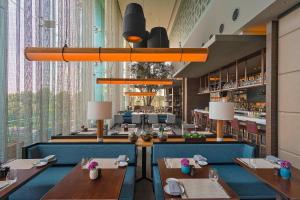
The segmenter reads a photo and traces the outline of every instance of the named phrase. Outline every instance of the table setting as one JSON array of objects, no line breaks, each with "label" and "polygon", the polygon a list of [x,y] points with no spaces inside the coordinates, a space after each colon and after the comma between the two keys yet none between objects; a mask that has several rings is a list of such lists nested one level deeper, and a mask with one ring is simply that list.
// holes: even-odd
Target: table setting
[{"label": "table setting", "polygon": [[81,168],[84,169],[88,169],[89,171],[89,175],[91,180],[93,180],[97,179],[100,174],[101,177],[101,169],[115,169],[127,167],[129,159],[126,155],[120,155],[116,158],[91,158],[87,159],[83,158],[81,162]]}]

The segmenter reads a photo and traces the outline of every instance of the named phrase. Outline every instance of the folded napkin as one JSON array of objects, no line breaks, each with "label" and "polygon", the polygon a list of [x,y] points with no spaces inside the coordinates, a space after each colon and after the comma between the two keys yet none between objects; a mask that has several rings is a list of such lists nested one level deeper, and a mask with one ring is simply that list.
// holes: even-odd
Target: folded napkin
[{"label": "folded napkin", "polygon": [[40,162],[50,162],[56,160],[56,156],[54,155],[50,155],[40,160]]},{"label": "folded napkin", "polygon": [[172,180],[168,182],[169,191],[171,195],[175,195],[176,196],[181,194],[182,193],[180,185],[177,181],[173,180]]},{"label": "folded napkin", "polygon": [[207,161],[207,158],[206,158],[201,155],[194,155],[193,158],[195,161]]},{"label": "folded napkin", "polygon": [[9,182],[7,181],[0,181],[0,189],[4,188],[9,185]]},{"label": "folded napkin", "polygon": [[117,159],[118,162],[127,162],[127,156],[125,155],[119,155]]},{"label": "folded napkin", "polygon": [[266,155],[266,160],[270,161],[268,162],[276,163],[277,164],[280,159],[274,156],[270,155],[268,155],[267,157]]}]

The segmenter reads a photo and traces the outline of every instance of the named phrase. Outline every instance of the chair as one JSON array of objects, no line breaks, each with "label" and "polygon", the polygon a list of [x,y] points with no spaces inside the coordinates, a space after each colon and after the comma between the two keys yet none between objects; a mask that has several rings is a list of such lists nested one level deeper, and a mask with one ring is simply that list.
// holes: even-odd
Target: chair
[{"label": "chair", "polygon": [[174,125],[176,121],[176,116],[173,114],[167,114],[167,117],[165,122],[167,123],[165,124],[169,124]]},{"label": "chair", "polygon": [[135,124],[140,125],[141,123],[141,115],[132,114],[132,124]]},{"label": "chair", "polygon": [[156,114],[148,114],[148,124],[157,124],[158,122],[158,115]]},{"label": "chair", "polygon": [[116,115],[114,115],[114,123],[120,125],[122,124],[124,120],[122,115],[118,114]]}]

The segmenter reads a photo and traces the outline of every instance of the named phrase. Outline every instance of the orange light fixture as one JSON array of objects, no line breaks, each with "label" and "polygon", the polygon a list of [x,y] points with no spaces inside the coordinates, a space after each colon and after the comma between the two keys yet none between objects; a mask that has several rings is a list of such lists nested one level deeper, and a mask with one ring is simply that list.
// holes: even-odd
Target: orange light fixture
[{"label": "orange light fixture", "polygon": [[210,77],[209,80],[212,81],[217,81],[221,79],[218,77]]},{"label": "orange light fixture", "polygon": [[125,92],[125,95],[130,96],[156,96],[156,93],[154,92]]},{"label": "orange light fixture", "polygon": [[96,83],[99,84],[114,84],[119,85],[123,84],[134,85],[171,85],[173,84],[173,80],[167,79],[130,79],[112,78],[97,78]]},{"label": "orange light fixture", "polygon": [[121,62],[125,61],[146,62],[164,62],[168,61],[177,62],[204,62],[207,60],[208,52],[208,48],[70,48],[66,47],[60,48],[50,48],[30,47],[26,47],[25,50],[25,56],[27,60],[32,61],[80,61],[109,62]]},{"label": "orange light fixture", "polygon": [[140,42],[143,40],[141,37],[137,36],[128,36],[127,39],[127,41],[135,43]]}]

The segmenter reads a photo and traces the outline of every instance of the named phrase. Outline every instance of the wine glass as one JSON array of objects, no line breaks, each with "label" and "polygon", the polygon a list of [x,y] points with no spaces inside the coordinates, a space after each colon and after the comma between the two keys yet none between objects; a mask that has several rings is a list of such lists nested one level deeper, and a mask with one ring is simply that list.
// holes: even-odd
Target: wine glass
[{"label": "wine glass", "polygon": [[218,181],[218,173],[216,169],[210,169],[209,172],[209,179],[213,181]]},{"label": "wine glass", "polygon": [[7,174],[6,177],[6,181],[13,183],[13,182],[17,181],[17,170],[13,169],[10,169]]}]

